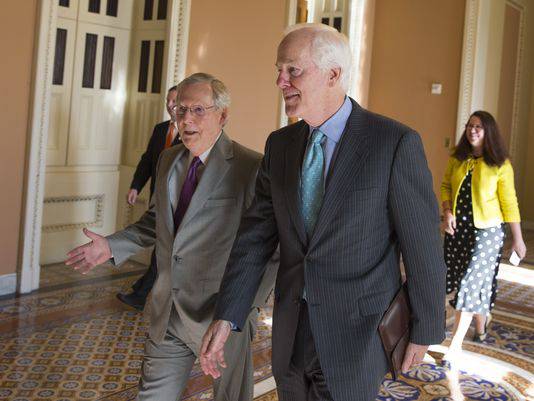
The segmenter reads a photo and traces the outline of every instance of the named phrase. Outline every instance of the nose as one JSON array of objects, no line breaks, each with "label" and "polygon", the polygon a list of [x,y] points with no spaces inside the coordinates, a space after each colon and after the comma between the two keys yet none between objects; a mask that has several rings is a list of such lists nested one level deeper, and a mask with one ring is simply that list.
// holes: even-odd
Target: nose
[{"label": "nose", "polygon": [[286,87],[290,86],[289,79],[289,77],[287,73],[283,71],[279,71],[278,76],[276,81],[276,85],[281,89],[288,88]]}]

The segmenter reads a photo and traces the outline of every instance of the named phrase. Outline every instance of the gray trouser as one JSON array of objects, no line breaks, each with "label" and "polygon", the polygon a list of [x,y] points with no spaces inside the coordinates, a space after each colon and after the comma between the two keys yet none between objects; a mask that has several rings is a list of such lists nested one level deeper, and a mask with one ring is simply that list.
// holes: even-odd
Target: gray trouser
[{"label": "gray trouser", "polygon": [[[164,340],[159,345],[148,338],[145,345],[145,353],[142,366],[142,374],[139,384],[138,401],[176,401],[180,399],[185,388],[193,365],[198,355],[198,348],[202,338],[191,339],[184,328],[174,306]],[[255,308],[251,313],[241,333],[232,332],[225,346],[225,359],[228,367],[223,370],[221,378],[214,381],[214,401],[251,401],[253,397],[253,365],[251,347],[251,343],[257,328],[257,312]]]}]

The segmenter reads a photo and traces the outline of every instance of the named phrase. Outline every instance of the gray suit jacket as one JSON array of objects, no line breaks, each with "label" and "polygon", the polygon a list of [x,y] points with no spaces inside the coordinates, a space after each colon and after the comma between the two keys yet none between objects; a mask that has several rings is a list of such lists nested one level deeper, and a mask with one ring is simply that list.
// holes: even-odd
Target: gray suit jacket
[{"label": "gray suit jacket", "polygon": [[[176,205],[185,172],[188,168],[188,152],[184,145],[180,144],[164,151],[159,159],[156,186],[150,209],[135,223],[108,237],[115,263],[119,264],[143,248],[157,243],[156,250],[158,273],[150,301],[151,321],[149,329],[150,338],[159,343],[164,338],[173,302],[190,337],[200,343],[202,337],[212,319],[219,286],[242,215],[251,202],[261,155],[232,141],[223,133],[213,148],[190,204],[176,235],[174,235],[173,211]],[[253,306],[262,306],[274,284],[277,265],[271,263]]]},{"label": "gray suit jacket", "polygon": [[265,155],[258,175],[255,200],[242,221],[221,286],[215,317],[243,324],[264,270],[264,265],[279,243],[280,247],[280,265],[276,282],[273,327],[273,371],[275,378],[286,373],[292,353],[301,299],[305,285],[311,326],[319,359],[331,394],[336,401],[374,400],[388,365],[377,331],[379,321],[400,286],[399,260],[401,252],[406,269],[410,301],[413,309],[411,342],[422,344],[440,343],[444,338],[445,265],[442,254],[437,203],[432,188],[432,181],[419,135],[406,126],[363,109],[353,100],[353,108],[330,169],[321,210],[312,237],[307,239],[299,205],[299,177],[309,129],[305,122],[301,121],[272,133],[267,141]]}]

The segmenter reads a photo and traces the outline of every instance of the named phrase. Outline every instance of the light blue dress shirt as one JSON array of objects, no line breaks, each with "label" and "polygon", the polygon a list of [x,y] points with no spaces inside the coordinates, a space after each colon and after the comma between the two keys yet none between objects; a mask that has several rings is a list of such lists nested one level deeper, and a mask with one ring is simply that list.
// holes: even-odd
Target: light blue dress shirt
[{"label": "light blue dress shirt", "polygon": [[308,145],[309,147],[311,134],[315,129],[319,129],[325,136],[322,143],[325,160],[324,176],[326,184],[326,179],[335,150],[338,143],[341,139],[344,130],[349,117],[352,111],[352,104],[349,98],[346,95],[344,102],[337,112],[326,121],[320,127],[309,127]]}]

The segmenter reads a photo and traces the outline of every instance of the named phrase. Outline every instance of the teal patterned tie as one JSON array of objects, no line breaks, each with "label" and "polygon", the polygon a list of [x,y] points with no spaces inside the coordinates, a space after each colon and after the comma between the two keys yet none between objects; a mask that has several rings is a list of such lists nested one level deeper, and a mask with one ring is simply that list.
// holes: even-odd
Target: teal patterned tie
[{"label": "teal patterned tie", "polygon": [[301,209],[307,234],[311,236],[317,220],[322,203],[324,192],[324,179],[323,175],[324,165],[324,156],[321,144],[324,134],[317,129],[312,132],[310,143],[304,156],[301,175]]}]

